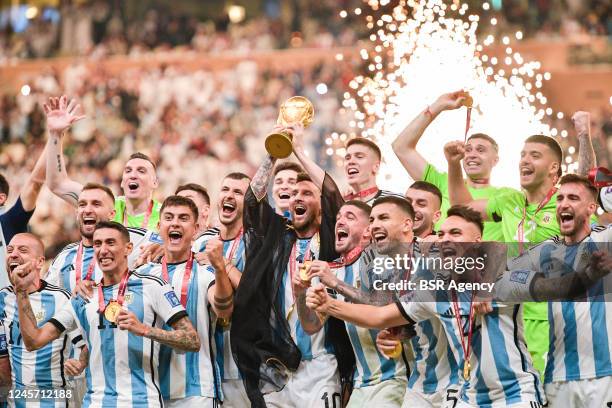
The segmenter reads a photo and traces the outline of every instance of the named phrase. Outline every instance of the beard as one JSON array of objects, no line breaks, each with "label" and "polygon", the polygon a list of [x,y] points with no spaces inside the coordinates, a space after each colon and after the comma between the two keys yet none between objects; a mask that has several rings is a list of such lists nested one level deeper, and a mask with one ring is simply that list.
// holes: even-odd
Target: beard
[{"label": "beard", "polygon": [[304,232],[311,228],[316,222],[316,217],[314,213],[311,213],[310,215],[301,222],[294,222],[294,229],[298,232]]}]

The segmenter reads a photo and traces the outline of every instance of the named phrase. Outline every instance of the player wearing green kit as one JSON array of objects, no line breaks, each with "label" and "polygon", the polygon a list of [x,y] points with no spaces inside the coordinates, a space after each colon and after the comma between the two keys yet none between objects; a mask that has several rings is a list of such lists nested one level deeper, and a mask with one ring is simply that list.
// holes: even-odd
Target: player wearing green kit
[{"label": "player wearing green kit", "polygon": [[[461,172],[460,161],[465,155],[465,148],[463,142],[451,142],[446,145],[444,151],[449,164],[449,195],[452,205],[459,204],[467,205],[480,212],[483,218],[497,222],[501,225],[504,243],[518,242],[518,251],[523,251],[521,247],[541,242],[560,233],[556,215],[556,184],[561,174],[562,152],[561,147],[553,138],[541,135],[535,135],[526,139],[519,162],[520,182],[523,192],[511,191],[485,199],[474,199],[463,182]],[[546,303],[525,303],[524,308],[525,338],[536,368],[542,373],[545,367],[549,338],[548,312]]]},{"label": "player wearing green kit", "polygon": [[[159,220],[159,211],[162,205],[152,198],[154,189],[158,187],[155,165],[149,157],[141,153],[133,153],[124,167],[121,185],[125,195],[117,198],[115,204],[116,215],[114,220],[130,227],[139,227],[156,231]],[[78,197],[83,188],[82,184],[69,178],[66,169],[63,153],[63,134],[71,127],[73,123],[84,118],[83,114],[79,116],[80,107],[74,99],[69,101],[65,95],[59,98],[50,98],[49,109],[47,113],[47,127],[49,136],[47,142],[47,184],[51,191],[74,207],[77,207]]]},{"label": "player wearing green kit", "polygon": [[[442,216],[436,224],[436,230],[440,227],[450,206],[448,187],[448,175],[440,171],[426,161],[416,149],[417,144],[428,126],[441,112],[460,108],[465,100],[465,94],[458,92],[442,95],[415,118],[400,134],[393,143],[393,150],[411,177],[415,180],[426,181],[436,186],[442,194],[441,212]],[[474,198],[487,198],[516,190],[491,186],[489,182],[492,169],[498,163],[498,146],[494,139],[487,135],[480,133],[471,135],[467,140],[465,158],[462,163],[467,177],[465,181],[470,192]],[[503,236],[500,224],[493,222],[485,222],[483,240],[492,241],[503,241]]]}]

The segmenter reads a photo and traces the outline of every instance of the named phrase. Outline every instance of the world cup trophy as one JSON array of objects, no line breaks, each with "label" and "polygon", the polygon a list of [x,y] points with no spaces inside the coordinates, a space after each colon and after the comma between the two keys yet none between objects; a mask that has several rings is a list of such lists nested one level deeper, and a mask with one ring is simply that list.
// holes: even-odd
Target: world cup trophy
[{"label": "world cup trophy", "polygon": [[[302,96],[294,96],[287,100],[281,105],[277,122],[278,125],[288,126],[294,123],[300,122],[306,128],[312,123],[314,116],[314,106],[308,99]],[[292,152],[292,135],[285,131],[281,132],[269,134],[266,138],[265,145],[267,152],[272,156],[279,159],[288,157]]]}]

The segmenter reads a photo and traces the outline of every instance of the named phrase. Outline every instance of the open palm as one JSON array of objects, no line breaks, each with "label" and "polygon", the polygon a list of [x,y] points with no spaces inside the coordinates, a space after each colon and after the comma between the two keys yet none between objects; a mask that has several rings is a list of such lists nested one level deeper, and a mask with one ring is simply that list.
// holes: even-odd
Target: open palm
[{"label": "open palm", "polygon": [[75,122],[84,118],[84,115],[77,115],[77,112],[80,111],[80,105],[73,99],[68,102],[66,95],[59,98],[49,98],[48,103],[43,105],[44,110],[47,117],[47,127],[49,132],[61,132],[68,128]]}]

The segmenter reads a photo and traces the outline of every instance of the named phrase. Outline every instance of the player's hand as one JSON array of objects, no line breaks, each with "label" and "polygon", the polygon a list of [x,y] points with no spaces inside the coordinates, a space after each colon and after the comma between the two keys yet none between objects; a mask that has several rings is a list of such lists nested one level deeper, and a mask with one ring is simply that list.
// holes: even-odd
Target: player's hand
[{"label": "player's hand", "polygon": [[308,271],[308,276],[310,280],[313,277],[319,277],[320,281],[326,286],[331,288],[335,287],[337,279],[335,275],[332,273],[328,263],[324,261],[316,260],[312,262],[310,267]]},{"label": "player's hand", "polygon": [[67,129],[75,122],[85,118],[84,114],[79,116],[80,106],[74,99],[69,100],[64,94],[60,98],[54,97],[49,98],[48,102],[42,106],[47,117],[47,128],[49,132],[56,133],[60,133]]},{"label": "player's hand", "polygon": [[75,286],[72,297],[80,296],[84,299],[89,299],[93,298],[94,286],[94,282],[90,280],[80,280]]},{"label": "player's hand", "polygon": [[225,265],[223,255],[223,242],[218,238],[212,238],[206,243],[205,252],[209,260],[211,265],[216,269],[223,269]]},{"label": "player's hand", "polygon": [[460,141],[453,141],[447,143],[444,147],[444,153],[447,160],[449,164],[454,163],[459,163],[465,156],[465,150],[464,143]]},{"label": "player's hand", "polygon": [[163,246],[156,243],[152,243],[148,245],[141,245],[140,248],[141,252],[134,266],[137,267],[150,262],[153,262],[163,256],[164,252]]},{"label": "player's hand", "polygon": [[386,359],[391,359],[388,356],[393,354],[397,346],[400,342],[398,336],[387,329],[384,329],[379,332],[376,339],[376,345],[378,349]]},{"label": "player's hand", "polygon": [[466,91],[455,91],[457,92],[448,93],[441,95],[432,105],[432,109],[436,112],[441,112],[447,110],[454,110],[460,108],[463,104],[466,99],[467,95]]},{"label": "player's hand", "polygon": [[493,311],[492,302],[488,301],[474,301],[473,303],[474,311],[475,313],[483,315],[490,313]]},{"label": "player's hand", "polygon": [[76,359],[67,359],[64,364],[64,369],[66,374],[70,376],[75,376],[79,375],[85,370],[86,366],[86,364]]},{"label": "player's hand", "polygon": [[309,308],[321,313],[325,314],[329,314],[328,312],[331,305],[332,300],[323,284],[319,284],[312,286],[308,289],[306,297],[306,304]]},{"label": "player's hand", "polygon": [[310,281],[302,281],[299,271],[301,265],[298,264],[298,269],[294,275],[292,277],[292,282],[293,290],[295,294],[300,294],[306,291],[310,286]]},{"label": "player's hand", "polygon": [[591,256],[589,267],[587,267],[586,272],[589,279],[593,282],[595,282],[609,274],[612,270],[612,256],[608,253],[604,251],[595,251]]},{"label": "player's hand", "polygon": [[590,127],[590,113],[583,111],[578,111],[574,113],[571,119],[578,136],[588,135]]},{"label": "player's hand", "polygon": [[194,254],[194,257],[198,264],[202,266],[209,265],[210,265],[210,261],[207,256],[206,253],[202,252],[199,252]]},{"label": "player's hand", "polygon": [[303,138],[304,128],[303,124],[299,122],[290,124],[286,127],[285,131],[292,135],[292,140],[293,150],[302,151],[304,150],[303,142]]},{"label": "player's hand", "polygon": [[33,265],[31,261],[27,261],[22,264],[15,267],[11,273],[14,286],[17,292],[23,292],[27,293],[32,286],[36,281],[38,277],[36,272],[33,269]]},{"label": "player's hand", "polygon": [[147,326],[140,322],[134,313],[124,308],[121,308],[117,316],[117,323],[118,327],[122,330],[127,330],[130,332],[139,336],[144,336],[147,331]]}]

